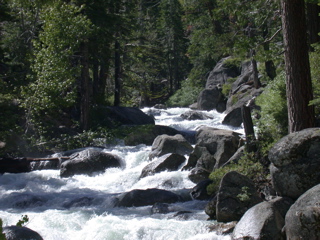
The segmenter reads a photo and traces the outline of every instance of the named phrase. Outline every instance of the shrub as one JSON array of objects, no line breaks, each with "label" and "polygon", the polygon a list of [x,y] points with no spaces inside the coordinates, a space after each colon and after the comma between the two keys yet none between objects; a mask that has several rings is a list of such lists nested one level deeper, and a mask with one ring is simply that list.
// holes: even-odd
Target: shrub
[{"label": "shrub", "polygon": [[314,100],[310,102],[315,106],[315,107],[316,114],[319,115],[320,113],[320,70],[319,66],[320,58],[320,44],[316,44],[318,45],[314,45],[314,47],[315,51],[310,53],[310,63],[312,80],[313,84],[314,96]]},{"label": "shrub", "polygon": [[286,96],[285,73],[281,72],[273,81],[271,81],[265,89],[263,93],[256,99],[256,104],[262,108],[258,114],[261,117],[256,121],[256,125],[258,129],[257,133],[258,135],[259,143],[262,148],[262,152],[267,152],[270,147],[278,140],[282,137],[288,134],[288,120],[287,105]]},{"label": "shrub", "polygon": [[186,79],[186,80],[182,82],[182,87],[174,94],[169,98],[166,104],[167,106],[172,107],[187,107],[192,104],[196,102],[198,97],[200,93],[203,88],[194,86],[193,85],[189,83],[189,79]]},{"label": "shrub", "polygon": [[255,182],[266,178],[262,164],[255,158],[254,153],[249,153],[245,152],[244,156],[242,156],[238,162],[239,163],[231,163],[222,168],[217,169],[212,172],[209,177],[213,182],[213,183],[208,186],[207,189],[208,193],[211,194],[216,193],[219,188],[220,182],[224,175],[229,172],[231,171],[235,171],[244,175],[248,177],[254,181]]}]

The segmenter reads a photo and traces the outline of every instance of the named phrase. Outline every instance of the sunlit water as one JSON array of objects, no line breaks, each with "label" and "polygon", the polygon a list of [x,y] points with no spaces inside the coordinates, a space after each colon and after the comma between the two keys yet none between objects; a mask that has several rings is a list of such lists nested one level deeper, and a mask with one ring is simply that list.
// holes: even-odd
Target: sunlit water
[{"label": "sunlit water", "polygon": [[[123,158],[126,163],[125,169],[108,169],[104,173],[93,176],[78,175],[70,178],[60,178],[58,170],[46,170],[17,174],[5,174],[0,177],[0,216],[3,220],[5,225],[14,225],[24,215],[28,215],[30,220],[26,226],[38,232],[46,240],[191,240],[211,240],[215,239],[224,240],[230,239],[230,236],[222,236],[208,230],[208,226],[216,222],[206,220],[208,216],[204,213],[205,201],[191,201],[173,204],[169,207],[175,211],[165,214],[151,214],[151,206],[125,208],[113,207],[113,199],[116,194],[136,189],[158,188],[173,191],[192,188],[195,184],[188,179],[188,171],[164,172],[138,180],[142,170],[148,163],[148,157],[151,147],[143,145],[132,147],[120,145],[104,149],[105,152],[110,152]],[[224,115],[211,111],[206,113],[215,119],[200,121],[185,121],[179,115],[189,110],[185,108],[174,108],[166,110],[142,109],[146,112],[153,111],[156,119],[156,124],[170,126],[180,130],[193,131],[202,125],[208,125],[214,127],[226,129],[231,129],[221,124]],[[182,219],[174,215],[179,211],[192,211],[189,219]],[[77,204],[72,204],[75,199],[84,199]],[[233,130],[242,132],[242,128]]]}]

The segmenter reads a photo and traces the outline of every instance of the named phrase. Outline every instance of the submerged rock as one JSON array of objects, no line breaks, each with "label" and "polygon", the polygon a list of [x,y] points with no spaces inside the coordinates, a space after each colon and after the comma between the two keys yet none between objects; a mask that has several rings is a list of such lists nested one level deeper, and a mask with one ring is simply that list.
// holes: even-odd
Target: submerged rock
[{"label": "submerged rock", "polygon": [[178,195],[172,192],[160,189],[157,189],[153,188],[151,189],[141,190],[139,189],[128,192],[122,194],[118,197],[118,201],[115,206],[118,207],[136,207],[143,206],[152,205],[156,203],[172,203],[177,202],[182,200],[182,198]]},{"label": "submerged rock", "polygon": [[104,171],[108,168],[120,168],[124,166],[124,161],[119,157],[110,153],[103,152],[100,150],[89,148],[70,157],[70,159],[62,163],[60,169],[60,177],[70,177],[74,175],[81,174],[91,175],[91,174]]},{"label": "submerged rock", "polygon": [[43,240],[43,238],[36,232],[26,227],[10,226],[8,226],[3,228],[3,232],[5,235],[6,236],[6,240]]},{"label": "submerged rock", "polygon": [[145,176],[150,176],[163,171],[174,171],[178,170],[180,166],[184,163],[186,159],[184,156],[174,153],[170,153],[160,157],[159,159],[153,161],[145,167],[144,167],[140,176],[140,178],[147,177]]}]

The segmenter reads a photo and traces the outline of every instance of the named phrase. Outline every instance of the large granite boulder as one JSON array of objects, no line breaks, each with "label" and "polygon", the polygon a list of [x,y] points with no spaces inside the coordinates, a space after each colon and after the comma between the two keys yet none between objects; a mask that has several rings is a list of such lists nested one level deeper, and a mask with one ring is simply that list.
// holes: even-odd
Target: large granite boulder
[{"label": "large granite boulder", "polygon": [[320,183],[309,190],[299,197],[296,201],[291,207],[287,213],[285,219],[285,230],[287,238],[292,240],[307,239],[313,240],[320,239]]},{"label": "large granite boulder", "polygon": [[178,134],[174,136],[170,136],[166,134],[157,137],[154,141],[152,145],[151,153],[149,155],[149,159],[153,159],[155,157],[159,157],[164,155],[168,153],[176,153],[182,155],[190,154],[193,150],[193,148],[189,142],[180,134]]},{"label": "large granite boulder", "polygon": [[320,163],[319,159],[320,155],[320,128],[312,128],[289,134],[278,141],[270,150],[268,156],[271,162],[270,169],[273,186],[279,196],[285,196],[296,199],[309,189],[314,186],[320,183]]},{"label": "large granite boulder", "polygon": [[216,65],[212,71],[210,72],[206,82],[206,88],[211,88],[226,83],[229,78],[234,78],[240,75],[240,66],[237,66],[233,64],[228,64],[228,60],[231,60],[231,57],[225,57],[227,58],[222,58]]},{"label": "large granite boulder", "polygon": [[184,156],[174,153],[170,153],[160,157],[156,160],[154,160],[149,164],[143,168],[140,178],[147,177],[145,176],[150,176],[163,171],[174,171],[178,170],[180,166],[184,163],[186,159]]},{"label": "large granite boulder", "polygon": [[124,193],[119,196],[116,205],[116,207],[137,207],[142,206],[153,205],[156,203],[172,203],[177,202],[182,200],[181,196],[178,195],[172,192],[160,189],[156,189],[152,188],[152,189],[141,190],[139,189],[133,190],[129,192]]},{"label": "large granite boulder", "polygon": [[3,228],[3,233],[5,234],[6,238],[6,240],[43,240],[43,239],[40,235],[40,234],[26,227],[12,226],[8,226]]},{"label": "large granite boulder", "polygon": [[155,124],[154,118],[151,116],[149,116],[139,109],[137,108],[132,107],[104,106],[99,106],[94,108],[93,113],[93,124],[96,124],[100,126],[107,126],[109,127],[123,125],[140,125]]},{"label": "large granite boulder", "polygon": [[[217,109],[218,105],[222,105],[220,104],[225,101],[225,98],[222,92],[221,88],[217,87],[213,87],[211,88],[202,90],[199,95],[197,101],[198,106],[197,104],[198,109],[203,110],[210,110]],[[222,112],[226,109],[224,109],[220,112]]]},{"label": "large granite boulder", "polygon": [[168,126],[156,125],[149,125],[147,126],[138,126],[136,130],[129,134],[124,138],[124,141],[127,146],[135,146],[140,144],[151,145],[152,145],[156,137],[160,135],[166,134],[170,136],[173,136],[180,133],[179,131],[175,129]]},{"label": "large granite boulder", "polygon": [[219,168],[229,160],[237,150],[239,146],[240,140],[240,134],[229,130],[218,129],[205,126],[203,126],[198,129],[196,136],[196,144],[199,146],[206,147],[206,148],[216,161],[214,168]]},{"label": "large granite boulder", "polygon": [[104,152],[99,149],[91,148],[82,151],[71,156],[70,159],[62,163],[60,167],[60,177],[70,177],[74,175],[81,174],[91,175],[91,174],[104,171],[108,168],[122,168],[124,165],[124,160],[117,156],[113,154]]},{"label": "large granite boulder", "polygon": [[284,218],[273,204],[269,202],[263,202],[254,206],[247,211],[240,220],[237,224],[233,232],[233,239],[242,240],[250,239],[269,240],[284,240],[282,233],[282,229],[284,225]]},{"label": "large granite boulder", "polygon": [[256,190],[253,182],[247,177],[235,171],[231,171],[224,176],[221,181],[219,189],[217,194],[216,213],[216,217],[217,221],[222,222],[227,222],[240,220],[240,219],[247,210],[258,203],[262,201],[258,194]]}]

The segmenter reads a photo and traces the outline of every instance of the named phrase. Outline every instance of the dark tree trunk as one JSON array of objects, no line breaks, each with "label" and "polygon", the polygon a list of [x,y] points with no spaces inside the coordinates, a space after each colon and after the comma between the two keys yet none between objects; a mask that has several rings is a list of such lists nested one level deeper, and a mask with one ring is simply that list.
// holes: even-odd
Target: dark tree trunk
[{"label": "dark tree trunk", "polygon": [[308,3],[307,6],[307,24],[309,40],[309,49],[312,50],[313,50],[311,45],[320,41],[320,35],[319,37],[320,27],[320,15],[319,17],[320,11],[320,6],[319,6],[316,4]]},{"label": "dark tree trunk", "polygon": [[243,125],[244,127],[246,139],[246,144],[247,142],[246,148],[248,152],[255,152],[257,149],[255,143],[255,138],[254,127],[251,115],[251,110],[250,106],[243,105],[241,110],[242,114]]},{"label": "dark tree trunk", "polygon": [[285,51],[285,56],[287,92],[288,115],[289,125],[289,132],[295,132],[306,128],[313,127],[315,124],[314,107],[309,105],[310,102],[313,98],[308,49],[306,27],[305,4],[303,0],[281,0],[282,12],[282,20]]},{"label": "dark tree trunk", "polygon": [[120,44],[118,40],[116,40],[115,43],[115,82],[114,99],[114,106],[119,106],[120,104],[120,100],[121,82],[121,75],[120,77],[121,71],[121,67],[120,50]]},{"label": "dark tree trunk", "polygon": [[90,80],[89,76],[89,72],[88,51],[88,43],[83,43],[81,48],[82,50],[81,67],[82,65],[81,76],[81,107],[80,105],[81,110],[80,125],[83,130],[87,130],[89,127],[89,122],[90,112],[89,114],[90,108],[90,92],[89,85],[90,87],[89,80]]},{"label": "dark tree trunk", "polygon": [[255,59],[252,59],[251,63],[252,65],[253,73],[253,77],[254,87],[257,89],[261,87],[261,83],[258,77],[258,72],[257,63]]}]

